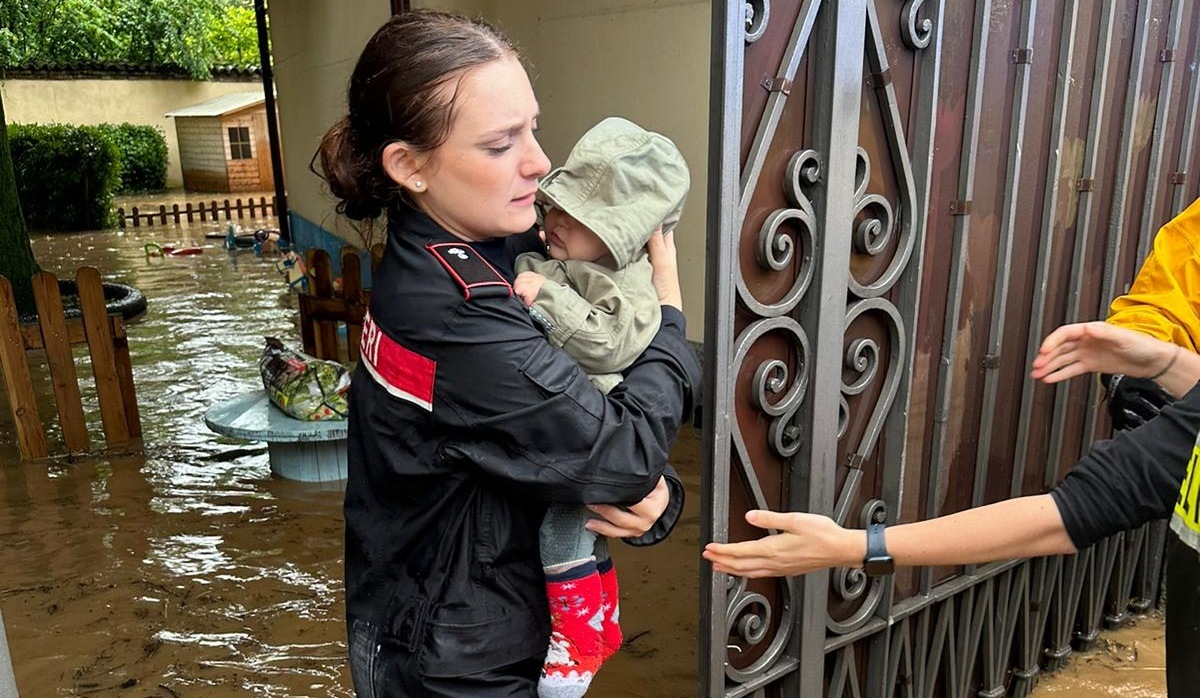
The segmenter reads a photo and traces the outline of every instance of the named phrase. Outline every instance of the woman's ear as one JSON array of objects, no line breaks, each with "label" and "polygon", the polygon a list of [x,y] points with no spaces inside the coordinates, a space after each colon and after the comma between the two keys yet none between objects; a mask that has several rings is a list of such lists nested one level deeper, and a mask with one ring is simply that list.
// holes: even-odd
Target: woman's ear
[{"label": "woman's ear", "polygon": [[422,163],[418,162],[418,156],[410,146],[403,142],[397,141],[385,146],[381,155],[383,169],[392,180],[409,191],[419,193],[425,190],[426,184],[419,175],[419,170]]}]

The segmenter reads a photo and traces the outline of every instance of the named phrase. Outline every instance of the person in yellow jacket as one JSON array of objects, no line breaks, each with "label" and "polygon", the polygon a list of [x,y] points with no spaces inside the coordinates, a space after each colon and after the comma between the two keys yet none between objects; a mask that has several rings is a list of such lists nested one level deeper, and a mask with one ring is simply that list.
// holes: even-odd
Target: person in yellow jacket
[{"label": "person in yellow jacket", "polygon": [[[1112,302],[1106,322],[1163,340],[1195,354],[1200,346],[1200,198],[1162,227],[1155,236],[1153,249],[1141,267],[1129,291]],[[1200,541],[1200,520],[1193,516],[1181,516],[1172,521],[1172,527],[1178,537],[1172,536],[1167,545],[1166,594],[1170,609],[1166,632],[1168,686],[1179,692],[1183,686],[1200,687],[1200,664],[1192,660],[1200,645],[1200,553],[1194,546]],[[1108,408],[1115,430],[1134,429],[1153,417],[1174,399],[1152,380],[1117,375],[1108,380]],[[1183,486],[1187,491],[1200,474],[1194,461]],[[1196,506],[1196,501],[1186,502],[1181,495],[1180,506]]]},{"label": "person in yellow jacket", "polygon": [[1161,228],[1155,238],[1153,248],[1136,277],[1129,291],[1112,302],[1107,322],[1125,328],[1135,330],[1195,352],[1200,344],[1200,198]]}]

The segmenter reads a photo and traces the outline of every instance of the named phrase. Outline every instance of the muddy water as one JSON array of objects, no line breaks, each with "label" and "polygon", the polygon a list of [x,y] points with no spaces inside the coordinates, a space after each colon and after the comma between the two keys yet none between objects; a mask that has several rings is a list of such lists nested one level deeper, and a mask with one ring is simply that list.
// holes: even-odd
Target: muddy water
[{"label": "muddy water", "polygon": [[[145,437],[140,452],[20,464],[6,407],[0,408],[0,602],[22,696],[351,696],[342,618],[340,489],[271,479],[264,447],[215,436],[200,419],[208,405],[255,386],[262,336],[274,335],[296,345],[295,304],[270,257],[225,252],[203,234],[219,226],[196,224],[88,234],[34,236],[34,250],[42,266],[63,276],[84,264],[98,266],[107,278],[134,284],[150,298],[149,312],[128,331]],[[696,696],[699,452],[697,435],[686,427],[672,458],[693,495],[671,540],[653,549],[613,548],[621,578],[625,648],[599,674],[590,695],[668,698]],[[1136,674],[1161,683],[1161,626],[1156,630],[1132,629],[1140,660],[1123,664],[1078,662],[1065,678],[1044,681],[1038,690],[1065,696],[1104,695],[1162,696],[1119,682]],[[144,243],[207,246],[198,256],[147,259]],[[87,395],[94,442],[102,441],[93,392]],[[1126,686],[1130,691],[1104,694],[1091,686]],[[44,386],[44,415],[53,410]],[[1157,646],[1159,660],[1144,661]]]}]

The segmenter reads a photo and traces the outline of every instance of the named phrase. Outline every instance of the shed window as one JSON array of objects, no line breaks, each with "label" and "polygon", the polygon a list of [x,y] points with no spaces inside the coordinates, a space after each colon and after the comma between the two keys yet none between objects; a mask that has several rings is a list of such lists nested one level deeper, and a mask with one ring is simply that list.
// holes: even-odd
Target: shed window
[{"label": "shed window", "polygon": [[228,134],[231,160],[245,159],[249,159],[253,157],[250,140],[249,127],[229,127]]}]

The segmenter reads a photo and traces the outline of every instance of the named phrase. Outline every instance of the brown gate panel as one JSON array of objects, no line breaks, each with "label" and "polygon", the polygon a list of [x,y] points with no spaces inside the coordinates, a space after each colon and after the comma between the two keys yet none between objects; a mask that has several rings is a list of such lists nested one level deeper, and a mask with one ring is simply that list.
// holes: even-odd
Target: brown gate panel
[{"label": "brown gate panel", "polygon": [[[928,518],[1051,487],[1094,439],[1107,434],[1095,380],[1077,380],[1053,388],[1032,383],[1026,374],[1041,337],[1064,322],[1099,318],[1131,281],[1158,227],[1197,196],[1200,10],[1186,0],[1028,0],[1021,2],[755,0],[714,6],[714,46],[723,69],[714,74],[707,359],[706,518],[710,540],[735,540],[757,535],[742,522],[747,508],[817,511],[856,528],[875,518],[893,523]],[[1054,668],[1104,626],[1152,602],[1161,566],[1162,526],[1155,524],[1069,557],[900,571],[891,579],[867,579],[854,569],[750,584],[706,571],[702,594],[711,629],[702,640],[702,694],[713,695],[1025,695],[1043,668]]]}]

